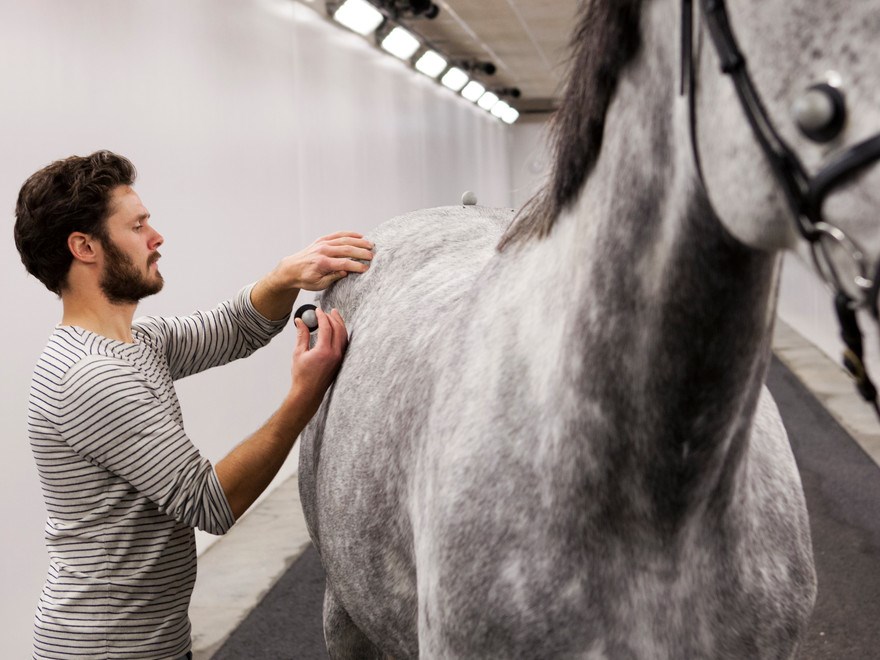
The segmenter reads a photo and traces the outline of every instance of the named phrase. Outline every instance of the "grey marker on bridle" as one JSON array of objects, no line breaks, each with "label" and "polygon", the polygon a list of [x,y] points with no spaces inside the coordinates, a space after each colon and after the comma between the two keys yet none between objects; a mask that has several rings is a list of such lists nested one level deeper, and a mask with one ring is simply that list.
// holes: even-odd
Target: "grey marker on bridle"
[{"label": "grey marker on bridle", "polygon": [[[780,187],[784,192],[799,233],[808,241],[816,270],[834,294],[834,301],[843,340],[846,346],[843,363],[856,382],[857,389],[864,399],[871,403],[880,417],[876,388],[864,368],[862,338],[855,311],[865,307],[879,322],[878,297],[880,290],[880,262],[875,273],[869,274],[864,252],[842,230],[823,220],[823,204],[831,190],[880,158],[880,133],[844,150],[811,177],[795,153],[776,131],[749,76],[745,59],[736,43],[723,0],[699,0],[712,42],[721,62],[721,71],[731,78],[744,113]],[[695,84],[693,50],[693,0],[682,0],[681,94],[688,93],[691,140],[699,179],[705,189],[696,138]],[[831,85],[819,84],[807,90],[829,109],[815,114],[818,118],[798,123],[802,132],[813,141],[827,141],[843,128],[845,121],[845,104],[842,94]],[[831,250],[844,253],[854,268],[855,275],[850,278],[842,276],[831,258]]]}]

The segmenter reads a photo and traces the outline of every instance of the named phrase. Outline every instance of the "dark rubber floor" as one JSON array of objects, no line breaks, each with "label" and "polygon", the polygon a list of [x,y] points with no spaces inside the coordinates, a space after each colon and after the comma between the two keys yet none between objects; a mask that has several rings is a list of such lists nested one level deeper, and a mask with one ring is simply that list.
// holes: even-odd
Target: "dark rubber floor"
[{"label": "dark rubber floor", "polygon": [[[789,433],[804,483],[810,515],[820,592],[811,625],[798,657],[803,660],[866,660],[880,657],[880,469],[844,431],[782,364],[774,359],[768,381]],[[269,660],[326,658],[321,623],[324,577],[318,556],[311,546],[295,563],[217,653],[213,660],[235,660],[258,658]]]}]

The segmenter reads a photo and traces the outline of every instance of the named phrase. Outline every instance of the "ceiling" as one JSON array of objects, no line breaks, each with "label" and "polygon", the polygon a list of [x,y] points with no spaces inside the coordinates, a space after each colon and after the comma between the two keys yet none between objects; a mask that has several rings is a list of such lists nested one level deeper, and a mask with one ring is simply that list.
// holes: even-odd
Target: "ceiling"
[{"label": "ceiling", "polygon": [[[480,71],[471,70],[470,75],[491,90],[518,88],[521,94],[518,98],[500,95],[520,112],[522,119],[551,112],[557,107],[561,92],[570,35],[580,0],[433,0],[440,10],[435,19],[401,17],[397,20],[453,62],[492,62],[496,68],[495,74],[490,76]],[[340,0],[327,0],[327,5],[331,7]]]}]

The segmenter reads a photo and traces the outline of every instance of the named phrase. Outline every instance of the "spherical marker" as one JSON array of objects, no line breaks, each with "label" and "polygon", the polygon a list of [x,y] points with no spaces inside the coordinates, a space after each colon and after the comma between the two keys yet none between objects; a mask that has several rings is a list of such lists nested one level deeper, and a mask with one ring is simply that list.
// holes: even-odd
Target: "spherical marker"
[{"label": "spherical marker", "polygon": [[477,205],[477,198],[475,193],[471,191],[466,191],[462,196],[461,201],[462,205],[467,205],[465,206],[473,205]]},{"label": "spherical marker", "polygon": [[315,332],[318,328],[318,322],[316,312],[316,306],[311,304],[305,304],[298,308],[295,314],[295,318],[300,318],[309,330],[310,333]]},{"label": "spherical marker", "polygon": [[826,142],[837,136],[843,128],[846,120],[846,106],[844,96],[838,89],[827,84],[823,83],[811,87],[795,101],[792,107],[792,112],[795,122],[802,133],[811,140],[818,142]]},{"label": "spherical marker", "polygon": [[793,111],[797,124],[805,131],[818,130],[830,123],[834,116],[834,108],[832,100],[825,94],[817,90],[810,90],[797,99],[793,106]]}]

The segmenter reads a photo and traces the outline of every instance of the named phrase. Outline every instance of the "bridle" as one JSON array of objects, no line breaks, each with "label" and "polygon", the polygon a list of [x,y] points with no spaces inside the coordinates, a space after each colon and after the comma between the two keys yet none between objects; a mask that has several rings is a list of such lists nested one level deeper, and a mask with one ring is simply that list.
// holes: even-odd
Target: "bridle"
[{"label": "bridle", "polygon": [[[840,229],[824,220],[823,207],[826,197],[837,186],[852,178],[856,173],[880,159],[880,133],[872,136],[837,155],[811,177],[795,153],[777,132],[764,107],[749,74],[744,56],[739,49],[730,25],[724,0],[698,0],[713,44],[720,60],[722,73],[730,76],[746,118],[770,166],[777,183],[783,191],[799,233],[808,242],[816,270],[834,294],[834,301],[843,340],[846,346],[843,363],[856,382],[857,389],[865,400],[871,402],[880,417],[876,388],[866,372],[863,362],[862,334],[858,325],[856,310],[865,307],[879,322],[878,297],[880,290],[880,262],[874,273],[869,273],[864,251]],[[682,0],[681,93],[688,93],[691,140],[698,176],[705,189],[696,136],[696,86],[693,50],[693,0]],[[825,127],[820,126],[814,135],[806,132],[813,140],[824,141],[836,134],[845,122],[845,103],[841,92],[826,83],[810,88],[826,96],[833,110]],[[832,253],[842,254],[848,259],[855,276],[847,278],[832,258]]]}]

